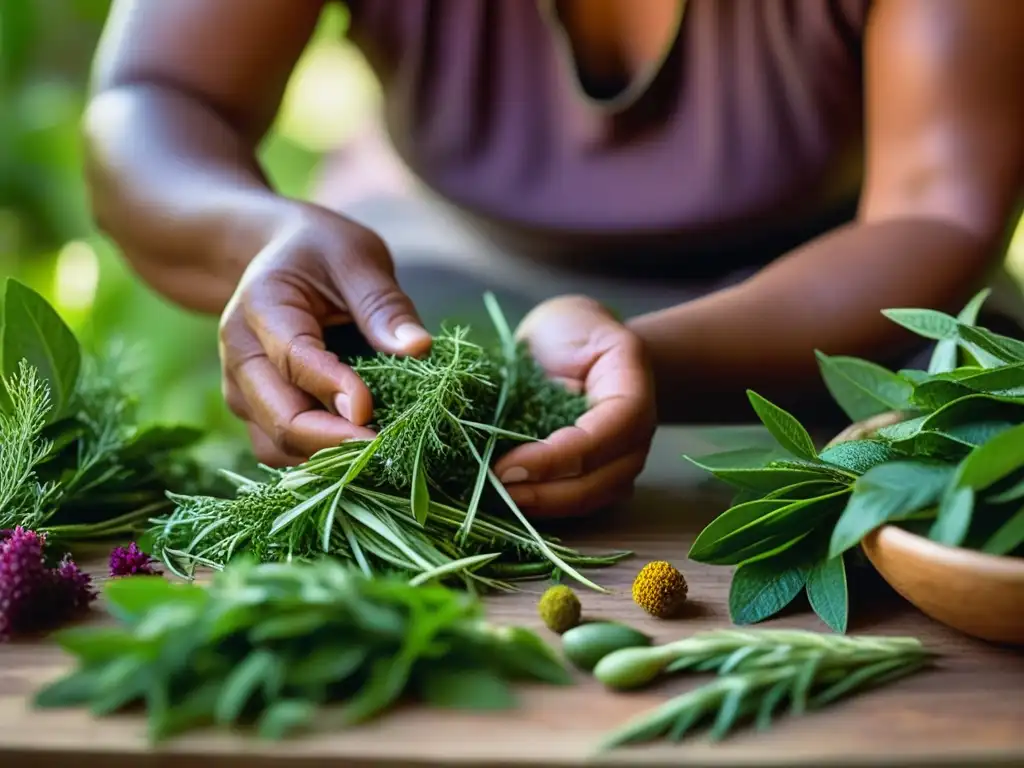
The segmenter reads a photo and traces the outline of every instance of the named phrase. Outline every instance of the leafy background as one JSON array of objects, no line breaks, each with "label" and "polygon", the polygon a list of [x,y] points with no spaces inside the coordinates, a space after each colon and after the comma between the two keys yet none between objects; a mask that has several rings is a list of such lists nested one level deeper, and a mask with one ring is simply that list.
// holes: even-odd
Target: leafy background
[{"label": "leafy background", "polygon": [[[241,434],[239,424],[225,409],[219,393],[215,319],[197,317],[171,306],[133,277],[109,242],[95,231],[89,218],[82,179],[79,122],[85,99],[91,57],[109,9],[109,0],[0,0],[0,275],[15,275],[48,298],[87,345],[121,337],[137,352],[141,365],[133,388],[146,391],[143,417],[201,424],[213,431],[207,451],[227,451]],[[287,195],[304,195],[323,152],[343,143],[374,111],[378,98],[377,85],[361,57],[345,39],[347,16],[342,8],[332,4],[292,78],[280,116],[261,152],[269,175]],[[1008,257],[1013,273],[1024,280],[1024,226],[1020,226]]]}]

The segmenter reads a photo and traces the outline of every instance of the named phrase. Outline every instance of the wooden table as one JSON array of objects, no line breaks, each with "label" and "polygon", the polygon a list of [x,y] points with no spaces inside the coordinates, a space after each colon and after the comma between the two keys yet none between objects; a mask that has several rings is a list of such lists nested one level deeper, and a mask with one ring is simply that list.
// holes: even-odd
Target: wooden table
[{"label": "wooden table", "polygon": [[[141,722],[132,716],[94,721],[81,712],[33,712],[26,705],[36,687],[59,674],[66,664],[58,650],[46,644],[0,646],[0,766],[177,766],[222,768],[276,766],[408,766],[525,765],[569,766],[586,764],[601,735],[694,682],[680,680],[638,693],[613,695],[583,676],[578,687],[525,689],[519,711],[502,714],[441,713],[409,707],[347,733],[330,733],[274,745],[227,735],[194,735],[154,751],[145,746]],[[884,590],[871,592],[856,610],[851,633],[913,634],[945,654],[938,668],[801,719],[784,720],[765,734],[742,732],[715,746],[698,738],[682,744],[632,748],[602,757],[599,762],[622,766],[658,765],[729,766],[1024,765],[1024,653],[973,641],[932,622]],[[614,591],[610,596],[580,590],[587,615],[624,619],[664,640],[729,624],[726,606],[730,569],[689,563],[685,557],[695,533],[722,508],[728,496],[679,457],[683,452],[700,454],[714,449],[706,431],[667,429],[660,432],[631,508],[598,523],[586,522],[584,534],[568,538],[582,547],[629,548],[638,555],[613,569],[595,572],[599,581]],[[685,617],[669,622],[648,619],[629,599],[630,580],[642,563],[654,559],[668,559],[684,571],[690,584],[691,609]],[[540,585],[534,584],[523,594],[493,598],[492,618],[541,628],[534,611]],[[803,607],[794,614],[765,624],[827,630]]]}]

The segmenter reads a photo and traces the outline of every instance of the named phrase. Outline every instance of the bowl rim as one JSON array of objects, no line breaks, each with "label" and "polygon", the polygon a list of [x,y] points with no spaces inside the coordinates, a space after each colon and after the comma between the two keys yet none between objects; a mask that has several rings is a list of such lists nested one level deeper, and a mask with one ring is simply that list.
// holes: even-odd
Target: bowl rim
[{"label": "bowl rim", "polygon": [[990,554],[962,547],[955,547],[940,543],[892,524],[887,523],[867,534],[862,541],[862,547],[878,549],[883,548],[893,548],[905,551],[913,550],[920,558],[941,562],[950,568],[962,569],[966,568],[996,578],[1010,578],[1024,582],[1024,558]]}]

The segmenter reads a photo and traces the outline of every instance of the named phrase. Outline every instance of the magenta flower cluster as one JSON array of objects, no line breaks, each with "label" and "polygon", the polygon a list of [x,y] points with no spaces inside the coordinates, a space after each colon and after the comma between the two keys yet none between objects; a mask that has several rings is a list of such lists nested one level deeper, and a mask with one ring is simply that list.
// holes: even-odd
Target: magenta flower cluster
[{"label": "magenta flower cluster", "polygon": [[79,569],[69,555],[65,556],[56,567],[48,567],[45,558],[46,538],[44,534],[18,527],[0,532],[0,642],[15,635],[51,629],[71,619],[88,608],[97,596],[90,577]]},{"label": "magenta flower cluster", "polygon": [[156,575],[160,572],[154,568],[157,561],[139,549],[135,542],[131,542],[128,547],[118,546],[112,550],[109,560],[109,572],[111,577],[117,577],[137,575]]}]

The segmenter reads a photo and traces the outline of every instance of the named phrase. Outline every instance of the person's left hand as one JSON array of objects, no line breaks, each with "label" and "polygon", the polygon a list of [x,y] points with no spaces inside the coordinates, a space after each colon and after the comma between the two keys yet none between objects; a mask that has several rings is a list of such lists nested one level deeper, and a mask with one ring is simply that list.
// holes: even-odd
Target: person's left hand
[{"label": "person's left hand", "polygon": [[494,470],[523,512],[532,516],[557,517],[584,515],[627,498],[632,493],[634,482],[644,467],[657,421],[652,377],[642,341],[598,303],[588,298],[571,296],[548,300],[531,311],[519,326],[516,336],[528,343],[533,355],[549,376],[587,395],[589,410],[572,426],[560,429],[543,441],[523,444],[510,451],[496,465]]}]

